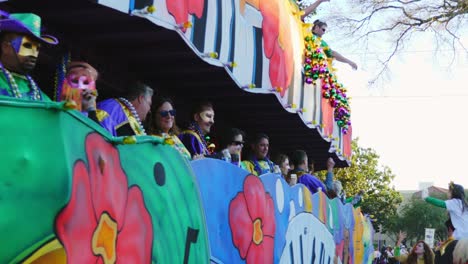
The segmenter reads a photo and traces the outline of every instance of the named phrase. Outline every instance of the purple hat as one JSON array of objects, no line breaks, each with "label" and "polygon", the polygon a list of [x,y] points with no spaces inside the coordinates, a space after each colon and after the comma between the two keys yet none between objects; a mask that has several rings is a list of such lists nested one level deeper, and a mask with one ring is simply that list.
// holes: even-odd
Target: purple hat
[{"label": "purple hat", "polygon": [[33,13],[23,13],[9,14],[5,12],[0,10],[0,32],[10,32],[24,34],[30,36],[39,41],[48,44],[54,45],[58,44],[58,40],[54,37],[49,35],[41,35],[41,18]]}]

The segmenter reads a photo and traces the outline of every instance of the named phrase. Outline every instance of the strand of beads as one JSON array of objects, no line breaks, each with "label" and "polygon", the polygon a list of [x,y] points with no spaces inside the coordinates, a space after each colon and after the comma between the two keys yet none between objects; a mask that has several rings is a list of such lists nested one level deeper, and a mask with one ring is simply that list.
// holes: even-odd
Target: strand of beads
[{"label": "strand of beads", "polygon": [[205,153],[203,154],[210,154],[208,148],[208,143],[205,138],[205,136],[202,132],[200,128],[197,123],[194,122],[190,124],[188,128],[189,129],[193,131],[200,137],[201,141],[202,144],[204,148],[203,152]]},{"label": "strand of beads", "polygon": [[32,90],[32,93],[31,98],[34,100],[41,100],[42,98],[41,94],[37,85],[33,79],[28,75],[26,75],[27,80],[29,81],[29,85]]},{"label": "strand of beads", "polygon": [[127,100],[126,98],[120,97],[119,100],[123,103],[124,103],[126,107],[130,110],[131,113],[138,123],[139,124],[139,128],[142,134],[142,135],[146,135],[146,132],[144,128],[141,120],[137,112],[132,103]]},{"label": "strand of beads", "polygon": [[[13,94],[14,98],[22,98],[22,95],[14,78],[10,72],[0,63],[0,67],[6,78],[8,82],[10,89]],[[31,90],[31,99],[34,100],[41,100],[42,98],[41,94],[38,87],[31,77],[29,75],[25,75],[29,83],[29,86]]]},{"label": "strand of beads", "polygon": [[325,51],[330,48],[327,46],[322,46],[322,39],[310,33],[304,38],[305,43],[304,74],[304,81],[308,84],[315,84],[319,78],[322,82],[322,96],[329,101],[330,105],[334,108],[334,119],[337,123],[343,133],[347,134],[350,124],[351,126],[349,100],[346,94],[346,90],[342,84],[338,83],[335,72],[332,66],[330,58],[327,58]]}]

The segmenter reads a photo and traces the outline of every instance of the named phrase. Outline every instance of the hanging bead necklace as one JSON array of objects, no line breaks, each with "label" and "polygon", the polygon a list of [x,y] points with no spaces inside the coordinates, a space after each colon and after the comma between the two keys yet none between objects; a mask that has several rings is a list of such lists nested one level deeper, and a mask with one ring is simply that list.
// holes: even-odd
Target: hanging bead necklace
[{"label": "hanging bead necklace", "polygon": [[[22,98],[22,95],[14,78],[12,74],[0,63],[0,67],[6,78],[11,91],[12,91],[14,97],[17,98]],[[42,100],[42,96],[40,92],[38,87],[34,81],[29,75],[25,75],[25,76],[29,83],[29,86],[31,90],[29,93],[32,100]]]},{"label": "hanging bead necklace", "polygon": [[201,140],[201,142],[204,148],[203,152],[206,152],[204,153],[209,154],[208,147],[208,143],[206,142],[204,134],[202,133],[200,128],[199,127],[197,123],[193,122],[193,124],[192,122],[188,128],[189,129],[193,131],[198,135]]},{"label": "hanging bead necklace", "polygon": [[130,102],[125,98],[121,97],[119,98],[118,98],[130,111],[133,116],[136,120],[138,122],[140,131],[141,131],[142,135],[146,135],[146,132],[144,128],[140,118],[136,110],[131,102]]}]

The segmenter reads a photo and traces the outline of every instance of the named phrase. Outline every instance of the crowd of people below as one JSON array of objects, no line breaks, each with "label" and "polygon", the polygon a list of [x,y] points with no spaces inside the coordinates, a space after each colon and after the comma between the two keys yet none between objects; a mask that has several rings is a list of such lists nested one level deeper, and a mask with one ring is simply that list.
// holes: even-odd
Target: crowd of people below
[{"label": "crowd of people below", "polygon": [[468,207],[463,186],[452,182],[449,185],[448,199],[444,201],[429,196],[427,189],[423,190],[422,197],[425,201],[431,204],[442,208],[446,208],[449,217],[445,223],[447,230],[447,239],[437,245],[434,249],[423,240],[419,240],[409,251],[404,244],[407,236],[405,232],[400,231],[394,248],[385,246],[379,249],[374,252],[374,264],[400,263],[405,264],[464,264],[468,263]]}]

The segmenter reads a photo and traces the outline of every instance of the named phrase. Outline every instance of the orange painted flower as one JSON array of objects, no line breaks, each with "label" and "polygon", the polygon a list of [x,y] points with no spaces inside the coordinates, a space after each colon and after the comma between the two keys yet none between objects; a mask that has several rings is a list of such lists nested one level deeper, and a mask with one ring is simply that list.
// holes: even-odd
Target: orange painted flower
[{"label": "orange painted flower", "polygon": [[55,226],[58,238],[64,246],[67,257],[67,263],[151,263],[153,232],[151,217],[146,209],[141,190],[136,185],[128,188],[127,177],[121,167],[118,150],[113,146],[105,141],[100,135],[94,133],[87,136],[86,141],[86,151],[89,168],[83,160],[78,160],[74,165],[71,197],[69,202],[57,216]]},{"label": "orange painted flower", "polygon": [[274,202],[270,195],[266,192],[260,179],[253,175],[248,175],[244,181],[244,192],[239,192],[231,202],[229,208],[229,222],[234,244],[239,251],[241,258],[252,264],[257,263],[273,263],[274,238],[275,232],[275,217]]}]

